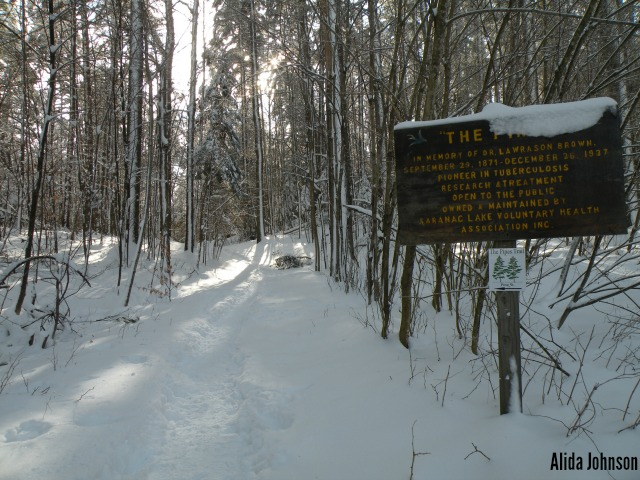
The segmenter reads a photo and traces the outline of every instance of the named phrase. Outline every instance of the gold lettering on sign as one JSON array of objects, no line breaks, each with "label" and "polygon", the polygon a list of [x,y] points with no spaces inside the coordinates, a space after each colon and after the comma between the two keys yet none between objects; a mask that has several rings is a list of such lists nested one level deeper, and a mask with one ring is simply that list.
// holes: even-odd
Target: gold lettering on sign
[{"label": "gold lettering on sign", "polygon": [[592,215],[600,213],[600,208],[596,206],[586,206],[588,207],[572,208],[563,208],[559,209],[559,214],[562,216],[571,216],[588,215]]},{"label": "gold lettering on sign", "polygon": [[479,142],[483,142],[482,129],[475,129],[471,130],[467,129],[464,129],[457,132],[453,131],[445,131],[440,133],[445,135],[449,144],[460,143]]},{"label": "gold lettering on sign", "polygon": [[524,231],[529,230],[529,223],[506,223],[502,224],[495,223],[497,224],[477,225],[467,225],[461,227],[460,233],[476,233],[499,232],[520,231]]},{"label": "gold lettering on sign", "polygon": [[[435,130],[431,137],[425,136],[424,149],[410,155],[400,171],[404,174],[426,178],[424,190],[420,192],[424,208],[414,216],[421,227],[438,232],[456,232],[464,234],[508,233],[517,239],[517,232],[529,232],[542,235],[565,223],[567,218],[600,215],[600,207],[596,205],[574,205],[572,185],[585,159],[605,158],[611,152],[589,138],[561,141],[540,137],[527,137],[523,135],[498,135],[481,128],[458,127],[454,124]],[[439,148],[443,151],[432,151]]]}]

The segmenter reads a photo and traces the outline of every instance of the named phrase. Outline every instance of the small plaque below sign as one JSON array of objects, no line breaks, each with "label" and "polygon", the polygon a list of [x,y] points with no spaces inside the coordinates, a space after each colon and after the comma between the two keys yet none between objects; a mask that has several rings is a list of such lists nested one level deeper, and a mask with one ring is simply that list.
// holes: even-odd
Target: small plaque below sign
[{"label": "small plaque below sign", "polygon": [[488,289],[491,291],[521,291],[526,285],[526,275],[525,252],[525,248],[493,248],[489,250],[489,282]]}]

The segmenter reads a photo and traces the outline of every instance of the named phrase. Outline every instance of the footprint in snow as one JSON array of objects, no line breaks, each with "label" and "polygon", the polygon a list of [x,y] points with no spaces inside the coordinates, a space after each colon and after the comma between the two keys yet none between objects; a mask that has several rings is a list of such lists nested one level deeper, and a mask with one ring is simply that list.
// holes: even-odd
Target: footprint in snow
[{"label": "footprint in snow", "polygon": [[6,442],[13,442],[24,441],[34,439],[48,432],[53,426],[51,423],[37,420],[29,420],[23,422],[19,425],[6,431],[4,435]]}]

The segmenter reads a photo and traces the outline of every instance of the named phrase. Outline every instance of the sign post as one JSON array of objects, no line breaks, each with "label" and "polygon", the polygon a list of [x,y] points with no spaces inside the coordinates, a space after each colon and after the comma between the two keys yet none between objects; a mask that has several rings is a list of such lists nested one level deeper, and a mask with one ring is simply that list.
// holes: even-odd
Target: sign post
[{"label": "sign post", "polygon": [[[626,233],[629,223],[625,201],[622,150],[617,104],[612,99],[603,98],[565,104],[512,108],[496,105],[481,114],[427,122],[406,122],[395,126],[396,174],[399,224],[397,241],[405,245],[443,242],[494,241],[494,248],[514,248],[518,239]],[[519,295],[515,284],[524,267],[510,259],[499,265],[491,280],[501,282],[495,289],[498,317],[500,388],[500,414],[508,413],[515,402],[511,395],[517,391],[519,410],[521,406]]]},{"label": "sign post", "polygon": [[[497,322],[498,340],[500,408],[500,414],[505,414],[514,411],[512,407],[516,407],[518,411],[522,412],[521,362],[520,339],[519,294],[519,290],[502,289],[495,292],[497,311]],[[515,240],[494,241],[494,248],[516,248]]]},{"label": "sign post", "polygon": [[489,280],[488,289],[495,292],[495,296],[497,308],[497,325],[499,345],[498,353],[500,404],[500,413],[503,414],[516,409],[522,413],[522,395],[519,308],[519,293],[526,285],[526,265],[525,248],[516,248],[516,241],[512,240],[494,242],[493,248],[489,249]]}]

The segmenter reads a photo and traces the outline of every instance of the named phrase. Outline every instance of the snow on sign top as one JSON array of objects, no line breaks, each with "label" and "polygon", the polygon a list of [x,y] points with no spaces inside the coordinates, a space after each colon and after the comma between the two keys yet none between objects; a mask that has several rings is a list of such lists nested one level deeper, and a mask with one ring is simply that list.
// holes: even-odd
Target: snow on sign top
[{"label": "snow on sign top", "polygon": [[488,104],[481,113],[464,116],[428,121],[409,121],[400,123],[395,126],[395,130],[435,126],[448,124],[483,120],[489,122],[491,131],[498,135],[524,135],[532,137],[551,137],[563,134],[577,132],[591,127],[597,123],[606,111],[614,112],[617,108],[617,103],[611,98],[603,97],[593,99],[557,104],[534,105],[516,108],[497,103]]}]

